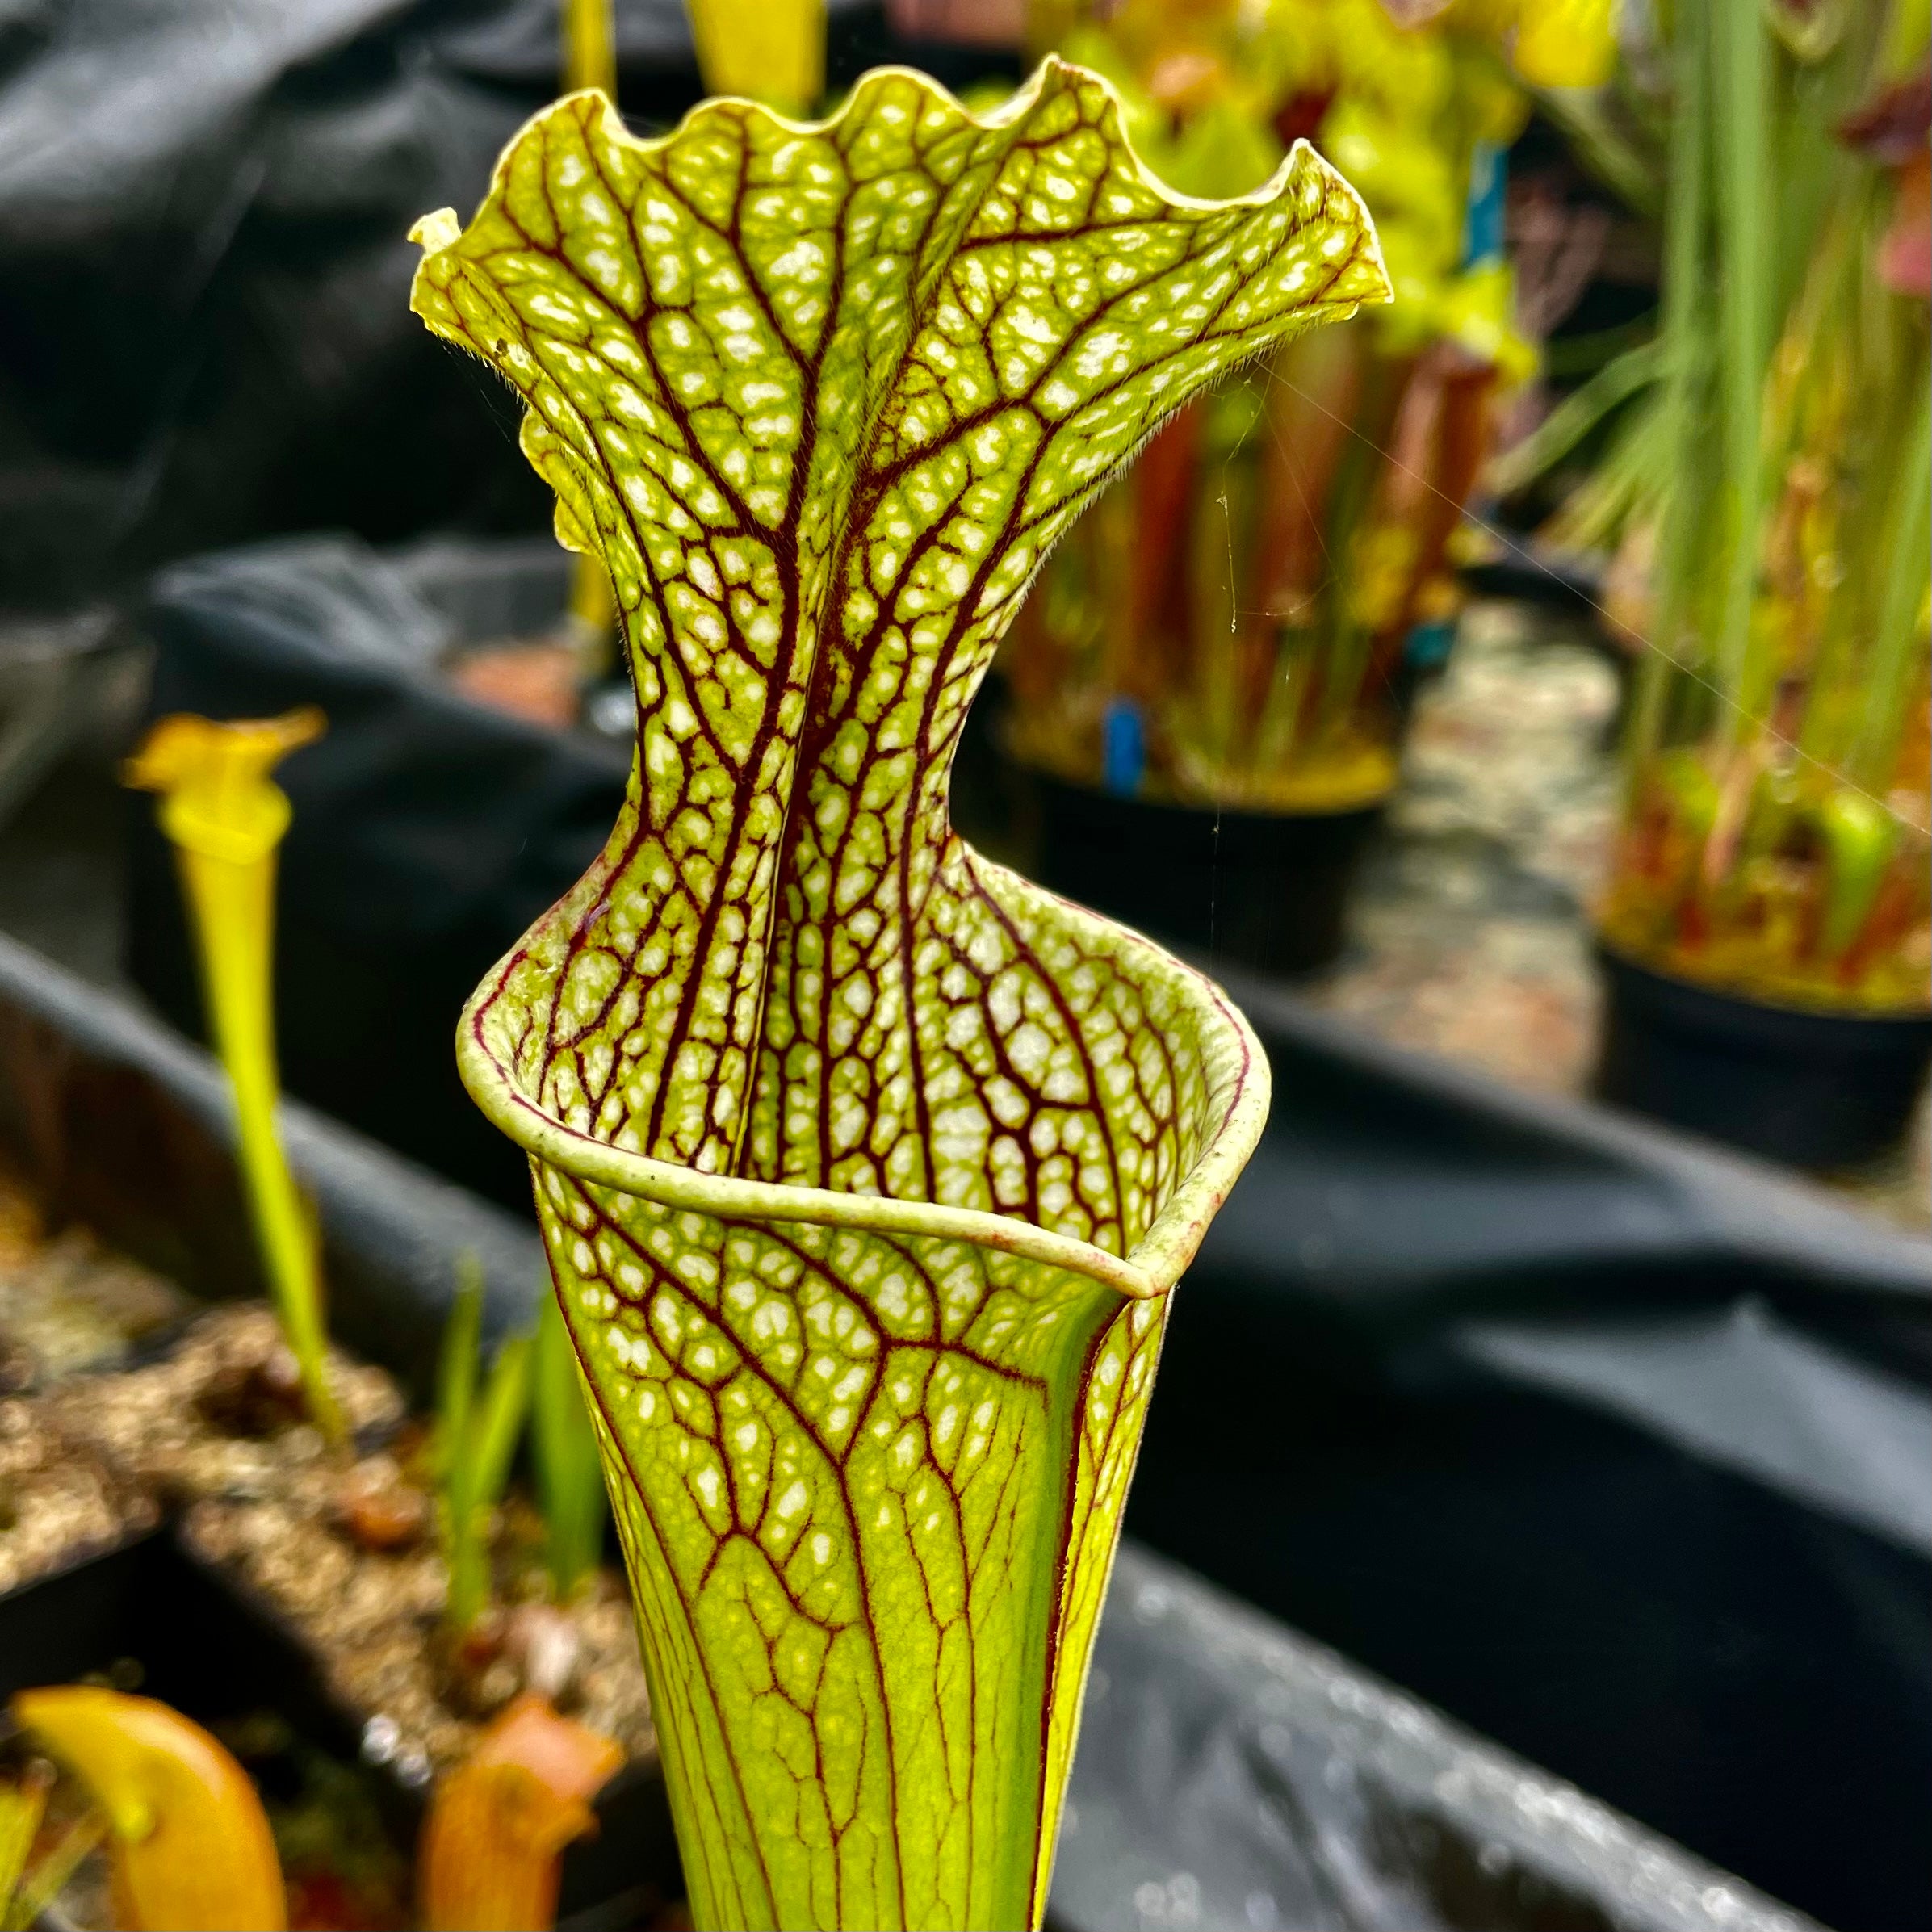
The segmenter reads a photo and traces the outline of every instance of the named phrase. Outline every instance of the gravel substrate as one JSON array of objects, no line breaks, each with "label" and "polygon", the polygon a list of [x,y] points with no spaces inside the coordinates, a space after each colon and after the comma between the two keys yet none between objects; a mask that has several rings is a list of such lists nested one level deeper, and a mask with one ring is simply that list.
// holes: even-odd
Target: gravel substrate
[{"label": "gravel substrate", "polygon": [[421,1783],[466,1756],[482,1723],[525,1687],[543,1688],[564,1711],[614,1739],[632,1759],[655,1754],[656,1741],[627,1593],[620,1575],[606,1569],[567,1607],[544,1602],[540,1528],[526,1506],[513,1502],[497,1519],[494,1549],[499,1601],[459,1645],[442,1630],[445,1574],[424,1467],[425,1434],[386,1372],[334,1354],[331,1376],[354,1447],[334,1452],[302,1415],[298,1381],[272,1311],[259,1303],[203,1308],[78,1228],[46,1239],[25,1192],[0,1176],[0,1595],[104,1550],[177,1513],[188,1547],[245,1584],[320,1657],[330,1691],[362,1724],[364,1755],[393,1764],[406,1782]]}]

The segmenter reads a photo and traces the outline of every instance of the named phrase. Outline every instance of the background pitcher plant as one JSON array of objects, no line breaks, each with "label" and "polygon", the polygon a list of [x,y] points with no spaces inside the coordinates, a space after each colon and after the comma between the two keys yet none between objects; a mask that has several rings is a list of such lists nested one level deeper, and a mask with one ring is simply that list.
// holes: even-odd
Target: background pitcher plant
[{"label": "background pitcher plant", "polygon": [[1084,1674],[1171,1288],[1253,1146],[1267,1106],[1267,1067],[1246,1025],[1212,986],[1159,951],[983,860],[949,831],[946,774],[967,705],[1042,555],[1162,419],[1211,379],[1297,330],[1387,295],[1374,233],[1355,193],[1305,145],[1254,195],[1221,204],[1170,196],[1135,160],[1104,85],[1055,61],[985,119],[910,72],[870,74],[832,121],[803,126],[741,101],[707,103],[663,140],[634,140],[597,94],[566,98],[515,137],[474,220],[427,217],[413,304],[431,329],[488,361],[525,398],[524,450],[556,492],[560,538],[608,567],[629,647],[639,740],[627,805],[601,859],[484,981],[459,1034],[463,1077],[483,1109],[529,1150],[559,1299],[593,1400],[631,1577],[694,1913],[700,1926],[1012,1926],[1038,1923]]}]

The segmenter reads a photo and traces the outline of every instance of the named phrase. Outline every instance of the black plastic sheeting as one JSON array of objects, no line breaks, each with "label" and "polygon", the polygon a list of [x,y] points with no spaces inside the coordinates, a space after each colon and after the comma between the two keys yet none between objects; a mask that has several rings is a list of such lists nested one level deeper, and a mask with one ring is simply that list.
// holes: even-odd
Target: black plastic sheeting
[{"label": "black plastic sheeting", "polygon": [[[1136,1535],[1714,1861],[1846,1932],[1892,1932],[1932,1922],[1932,1251],[1768,1170],[1582,1104],[1530,1098],[1377,1042],[1230,974],[1273,1062],[1277,1099],[1266,1138],[1180,1291],[1128,1519]],[[467,1117],[446,1045],[462,997],[536,912],[576,878],[614,816],[625,756],[610,744],[504,721],[451,695],[431,667],[453,631],[499,629],[514,585],[534,613],[560,598],[564,564],[553,551],[504,558],[446,547],[392,561],[330,543],[207,559],[163,576],[145,623],[158,646],[153,706],[238,716],[315,700],[331,711],[331,735],[283,768],[297,815],[284,853],[279,1009],[291,1088],[509,1204],[526,1197],[516,1158]],[[136,978],[177,1023],[197,1027],[196,1003],[169,861],[140,802],[131,920]]]},{"label": "black plastic sheeting", "polygon": [[1175,1927],[1222,1932],[1794,1932],[1813,1925],[1468,1733],[1435,1712],[1129,1540],[1123,1544],[1103,1615],[1054,1870],[1049,1925],[1071,1932],[1141,1932]]},{"label": "black plastic sheeting", "polygon": [[8,605],[58,606],[86,597],[158,559],[266,531],[339,521],[395,537],[441,518],[481,527],[543,527],[544,497],[513,448],[514,413],[475,370],[434,350],[406,308],[416,249],[404,238],[416,216],[446,203],[474,204],[503,140],[544,98],[545,88],[465,57],[467,41],[497,23],[480,10],[355,0],[31,0],[0,27],[0,585]]},{"label": "black plastic sheeting", "polygon": [[[164,559],[280,531],[341,526],[387,542],[433,527],[543,531],[550,499],[516,451],[512,400],[478,365],[431,340],[406,307],[417,249],[404,238],[417,216],[447,204],[468,214],[507,136],[557,90],[558,0],[11,0],[0,10],[0,607],[55,609],[90,599]],[[634,126],[668,124],[699,93],[681,0],[614,0],[620,98]],[[832,0],[827,67],[836,84],[879,61],[912,54],[957,83],[1013,63],[891,42],[879,6]]]},{"label": "black plastic sheeting", "polygon": [[[1058,1853],[1048,1924],[1059,1932],[1131,1932],[1167,1926],[1219,1932],[1804,1932],[1810,1925],[1577,1792],[1525,1765],[1291,1631],[1130,1544],[1123,1546],[1104,1612]],[[81,1217],[123,1247],[207,1293],[257,1292],[220,1069],[129,1005],[0,937],[0,1146],[57,1213]],[[533,1230],[295,1102],[285,1122],[291,1159],[316,1205],[337,1335],[409,1379],[421,1379],[446,1314],[459,1255],[481,1259],[496,1333],[528,1323],[542,1267]]]},{"label": "black plastic sheeting", "polygon": [[1845,1932],[1932,1924],[1932,1244],[1896,1235],[1767,1171],[1585,1106],[1532,1098],[1372,1041],[1271,989],[1226,978],[1268,1046],[1277,1097],[1266,1137],[1180,1292],[1127,1520],[1132,1532],[1499,1740]]}]

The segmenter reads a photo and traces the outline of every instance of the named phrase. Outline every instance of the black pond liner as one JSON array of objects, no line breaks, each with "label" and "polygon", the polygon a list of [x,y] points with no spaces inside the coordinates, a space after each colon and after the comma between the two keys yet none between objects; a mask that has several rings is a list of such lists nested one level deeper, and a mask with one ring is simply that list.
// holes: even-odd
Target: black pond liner
[{"label": "black pond liner", "polygon": [[1654,970],[1600,942],[1595,951],[1608,993],[1595,1090],[1603,1100],[1800,1167],[1825,1171],[1868,1162],[1894,1148],[1906,1136],[1932,1063],[1932,1014],[1865,1015],[1796,1009],[1699,985]]},{"label": "black pond liner", "polygon": [[1331,1652],[1130,1541],[1121,1545],[1096,1651],[1056,1867],[1049,1932],[1144,1932],[1169,1926],[1247,1932],[1764,1932],[1814,1925],[1506,1753]]},{"label": "black pond liner", "polygon": [[1135,928],[1216,960],[1280,974],[1309,974],[1333,962],[1343,948],[1347,900],[1367,844],[1383,817],[1381,803],[1338,812],[1267,813],[1184,805],[1121,796],[1037,773],[1037,844],[1034,875],[1050,889]]},{"label": "black pond liner", "polygon": [[[1157,1557],[1125,1544],[1105,1610],[1059,1851],[1050,1922],[1064,1932],[1118,1932],[1169,1922],[1213,1932],[1804,1932],[1804,1920]],[[52,1203],[195,1286],[251,1290],[217,1069],[130,1006],[0,937],[0,1147]],[[149,1689],[216,1716],[256,1691],[324,1743],[353,1748],[352,1722],[317,1691],[312,1662],[245,1589],[187,1557],[166,1529],[0,1598],[0,1691],[140,1657]],[[393,1369],[415,1366],[446,1304],[458,1252],[484,1255],[496,1322],[525,1321],[539,1268],[534,1237],[501,1214],[293,1103],[286,1110],[291,1156],[318,1206],[338,1333]],[[613,1787],[606,1830],[575,1856],[617,1862],[604,1905],[663,1879],[661,1814],[627,1825]],[[165,1203],[178,1188],[183,1222],[170,1226]]]}]

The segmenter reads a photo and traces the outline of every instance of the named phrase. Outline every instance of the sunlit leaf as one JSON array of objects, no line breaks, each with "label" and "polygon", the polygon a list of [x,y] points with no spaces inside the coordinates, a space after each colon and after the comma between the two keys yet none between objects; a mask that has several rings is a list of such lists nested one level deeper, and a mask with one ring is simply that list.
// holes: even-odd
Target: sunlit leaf
[{"label": "sunlit leaf", "polygon": [[663,141],[633,141],[594,95],[560,102],[514,140],[474,221],[431,217],[413,302],[430,327],[492,362],[526,399],[524,448],[558,494],[559,534],[605,559],[623,614],[638,702],[639,755],[626,808],[602,859],[479,989],[459,1037],[464,1077],[484,1109],[534,1155],[551,1260],[611,1465],[694,1912],[704,1926],[1014,1926],[1037,1921],[1092,1635],[1171,1288],[1259,1133],[1267,1074],[1251,1034],[1214,988],[1159,952],[980,859],[949,828],[946,773],[970,698],[1047,547],[1161,419],[1212,378],[1291,333],[1386,293],[1373,233],[1353,191],[1304,146],[1264,190],[1225,206],[1172,199],[1135,161],[1102,83],[1053,61],[1004,111],[981,122],[916,75],[871,74],[832,123],[801,128],[743,103],[711,103]]}]

